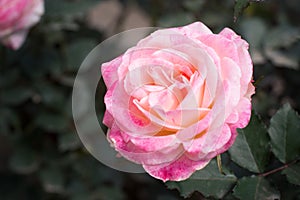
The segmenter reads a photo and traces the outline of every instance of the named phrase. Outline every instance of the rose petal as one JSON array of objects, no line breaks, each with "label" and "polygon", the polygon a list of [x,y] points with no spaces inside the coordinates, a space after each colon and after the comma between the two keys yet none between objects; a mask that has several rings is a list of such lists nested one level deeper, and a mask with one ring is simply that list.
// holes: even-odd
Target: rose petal
[{"label": "rose petal", "polygon": [[[251,114],[251,106],[252,108],[251,102],[248,98],[242,97],[240,101],[236,108],[235,108],[233,113],[238,116],[238,120],[236,121],[229,121],[228,119],[228,124],[229,122],[231,127],[240,128],[244,128],[249,123]],[[230,120],[230,117],[229,118]]]},{"label": "rose petal", "polygon": [[192,109],[183,109],[171,110],[167,112],[163,112],[165,111],[160,109],[155,109],[156,113],[161,117],[159,118],[165,119],[165,120],[167,124],[171,124],[175,126],[180,126],[181,128],[185,128],[192,125],[193,124],[197,123],[200,120],[210,111],[210,109],[204,108],[196,108]]},{"label": "rose petal", "polygon": [[208,129],[198,137],[197,136],[193,139],[189,141],[184,142],[183,144],[185,149],[188,153],[186,154],[189,158],[194,160],[205,159],[210,159],[221,153],[226,149],[224,145],[228,143],[228,142],[232,136],[232,134],[230,128],[226,123],[222,126],[217,128],[210,128]]},{"label": "rose petal", "polygon": [[183,154],[180,158],[170,163],[159,165],[143,165],[144,169],[152,176],[156,178],[160,179],[164,181],[181,181],[186,179],[191,176],[192,173],[203,168],[208,164],[210,160],[203,160],[195,161],[191,160]]},{"label": "rose petal", "polygon": [[[183,153],[183,149],[181,145],[172,141],[173,138],[168,137],[165,142],[160,143],[166,145],[166,147],[159,149],[157,144],[149,148],[157,151],[148,151],[144,148],[140,148],[140,146],[135,144],[130,141],[131,136],[124,132],[120,130],[118,126],[115,123],[109,131],[107,137],[118,152],[127,159],[139,164],[154,165],[167,163],[174,160],[178,157]],[[142,139],[139,141],[133,141],[140,145],[142,140]],[[169,142],[172,142],[171,145],[169,145]],[[147,144],[152,141],[148,141]]]},{"label": "rose petal", "polygon": [[209,35],[203,35],[198,38],[202,43],[214,49],[219,58],[223,58],[226,57],[230,58],[237,63],[239,63],[239,59],[237,47],[235,43],[227,38],[220,35],[211,34]]},{"label": "rose petal", "polygon": [[205,25],[203,23],[199,22],[195,22],[191,24],[189,24],[189,25],[177,28],[175,28],[171,29],[177,31],[186,36],[192,38],[196,38],[202,35],[211,34],[212,34],[211,30]]},{"label": "rose petal", "polygon": [[25,30],[21,30],[17,32],[15,32],[11,35],[7,37],[3,38],[2,43],[8,47],[15,50],[19,49],[24,42],[26,38],[28,31],[28,30],[23,29]]},{"label": "rose petal", "polygon": [[103,119],[103,124],[104,124],[108,127],[112,127],[113,123],[114,123],[114,119],[112,115],[107,111],[105,111]]},{"label": "rose petal", "polygon": [[150,111],[142,107],[137,100],[134,100],[133,102],[142,113],[149,119],[150,119],[151,123],[155,124],[156,125],[162,129],[162,127],[165,127],[169,129],[176,130],[182,129],[183,128],[177,125],[169,124],[168,124],[164,118],[160,118],[160,116],[154,111],[161,109],[161,107],[159,106],[156,107],[158,108],[152,107]]},{"label": "rose petal", "polygon": [[226,57],[222,59],[221,64],[222,70],[221,70],[225,95],[225,102],[224,106],[226,107],[222,108],[225,110],[225,118],[227,118],[235,107],[236,107],[239,102],[240,98],[240,89],[241,85],[240,82],[241,76],[241,72],[239,66],[231,59],[227,57]]},{"label": "rose petal", "polygon": [[120,65],[122,61],[122,56],[120,56],[107,63],[103,63],[101,67],[101,71],[102,73],[103,79],[108,89],[109,88],[117,81],[118,81],[118,76],[117,72],[118,68]]},{"label": "rose petal", "polygon": [[[149,117],[139,110],[141,109],[136,106],[135,100],[130,97],[125,91],[123,87],[117,81],[107,92],[104,99],[106,106],[107,111],[112,115],[115,120],[115,123],[123,130],[133,135],[153,135],[161,130],[163,126],[153,123]],[[146,110],[145,113],[149,113]]]},{"label": "rose petal", "polygon": [[237,48],[238,52],[239,61],[238,64],[240,67],[242,72],[242,76],[241,81],[242,85],[241,94],[243,95],[245,91],[246,93],[248,83],[250,82],[252,77],[253,71],[253,66],[251,58],[248,50],[249,46],[249,44],[234,32],[230,29],[226,28],[222,30],[219,35],[221,35],[229,39],[233,42],[234,42]]}]

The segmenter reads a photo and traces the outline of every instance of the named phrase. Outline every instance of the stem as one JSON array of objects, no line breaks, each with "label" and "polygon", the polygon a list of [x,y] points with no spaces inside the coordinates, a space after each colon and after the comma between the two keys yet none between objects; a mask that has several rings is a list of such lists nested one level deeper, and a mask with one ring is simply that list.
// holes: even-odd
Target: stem
[{"label": "stem", "polygon": [[294,164],[298,161],[297,159],[289,163],[285,164],[284,165],[280,167],[264,173],[257,175],[260,176],[265,177],[271,174],[275,173],[284,169],[288,167],[293,164]]},{"label": "stem", "polygon": [[222,169],[222,164],[221,155],[219,155],[221,154],[217,155],[217,162],[218,168],[220,173],[224,175],[224,173]]}]

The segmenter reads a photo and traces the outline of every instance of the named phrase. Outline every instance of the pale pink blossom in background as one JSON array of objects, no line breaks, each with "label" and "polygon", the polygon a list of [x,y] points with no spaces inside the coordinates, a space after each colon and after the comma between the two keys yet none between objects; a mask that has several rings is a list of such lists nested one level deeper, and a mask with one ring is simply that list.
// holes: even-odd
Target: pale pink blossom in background
[{"label": "pale pink blossom in background", "polygon": [[196,22],[187,26],[158,30],[139,42],[136,46],[129,49],[122,55],[102,65],[102,74],[108,90],[105,96],[106,111],[103,122],[109,127],[107,137],[111,144],[121,156],[141,165],[152,176],[165,181],[169,180],[178,181],[187,179],[197,170],[204,168],[212,158],[225,151],[232,145],[237,135],[236,129],[245,127],[249,121],[251,113],[251,97],[255,89],[252,83],[253,66],[248,50],[248,43],[229,28],[225,28],[218,34],[213,34],[210,29],[200,22]]},{"label": "pale pink blossom in background", "polygon": [[44,4],[43,0],[0,0],[0,42],[6,46],[15,50],[19,49],[24,42],[30,28],[37,23],[44,12]]}]

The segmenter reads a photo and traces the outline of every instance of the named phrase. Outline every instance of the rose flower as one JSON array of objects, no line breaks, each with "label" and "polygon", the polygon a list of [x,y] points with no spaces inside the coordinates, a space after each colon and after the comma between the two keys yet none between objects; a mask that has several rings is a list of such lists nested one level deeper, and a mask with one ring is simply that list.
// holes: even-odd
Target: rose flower
[{"label": "rose flower", "polygon": [[44,12],[44,4],[43,0],[0,0],[0,42],[10,48],[15,50],[19,49],[22,44],[23,44],[25,40],[30,27],[34,25],[39,21],[41,16]]},{"label": "rose flower", "polygon": [[213,34],[210,29],[200,22],[196,22],[187,26],[158,30],[142,40],[135,46],[129,49],[122,55],[102,65],[102,74],[108,90],[105,96],[106,111],[103,122],[109,128],[107,136],[112,145],[119,154],[129,160],[142,165],[145,170],[152,176],[165,181],[169,180],[178,181],[186,179],[194,172],[203,168],[209,163],[211,159],[225,151],[232,145],[237,135],[236,129],[245,127],[249,121],[251,113],[251,95],[255,93],[252,81],[253,66],[248,50],[248,43],[227,27],[218,34]]}]

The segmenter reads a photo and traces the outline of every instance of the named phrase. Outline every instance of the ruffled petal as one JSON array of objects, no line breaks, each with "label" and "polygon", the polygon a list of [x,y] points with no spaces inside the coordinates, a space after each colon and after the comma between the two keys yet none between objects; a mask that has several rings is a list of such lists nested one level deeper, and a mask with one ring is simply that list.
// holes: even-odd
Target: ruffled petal
[{"label": "ruffled petal", "polygon": [[187,152],[186,154],[189,158],[194,160],[205,159],[210,159],[223,152],[229,148],[224,146],[227,144],[230,139],[231,139],[232,135],[230,128],[226,123],[222,126],[217,128],[205,130],[207,131],[201,135],[197,137],[197,136],[193,139],[184,143],[184,147]]},{"label": "ruffled petal", "polygon": [[251,58],[248,50],[249,46],[250,45],[233,31],[231,29],[225,28],[218,34],[221,35],[232,41],[236,46],[237,47],[239,60],[238,65],[240,66],[242,74],[241,83],[241,94],[244,95],[247,90],[248,84],[251,81],[253,72],[253,66]]},{"label": "ruffled petal", "polygon": [[190,160],[187,156],[183,155],[180,158],[170,163],[168,163],[160,165],[143,165],[144,169],[152,176],[156,178],[160,179],[164,181],[181,181],[186,179],[192,175],[196,170],[199,170],[203,168],[208,164],[210,160],[202,160],[196,161]]},{"label": "ruffled petal", "polygon": [[19,49],[24,42],[26,38],[28,31],[27,29],[23,29],[8,36],[3,38],[2,41],[3,44],[8,47],[14,50],[15,50]]},{"label": "ruffled petal", "polygon": [[103,78],[104,81],[108,89],[109,88],[117,81],[118,81],[118,76],[117,72],[118,68],[120,65],[122,61],[122,56],[120,56],[107,63],[103,63],[101,67],[101,71]]},{"label": "ruffled petal", "polygon": [[[129,135],[123,131],[121,131],[117,124],[114,124],[107,134],[108,139],[114,147],[121,155],[127,159],[139,164],[150,165],[159,165],[170,162],[176,159],[181,156],[184,151],[180,144],[175,142],[174,138],[170,136],[164,138],[160,141],[161,147],[153,142],[158,141],[153,138],[149,140],[141,138],[136,140]],[[144,143],[144,144],[153,145],[149,149],[139,146]],[[151,149],[156,151],[146,151]],[[130,140],[133,139],[133,142]]]},{"label": "ruffled petal", "polygon": [[191,24],[189,24],[189,25],[177,28],[172,28],[175,30],[191,38],[196,38],[202,35],[212,34],[211,30],[205,25],[203,23],[199,22],[195,22]]}]

